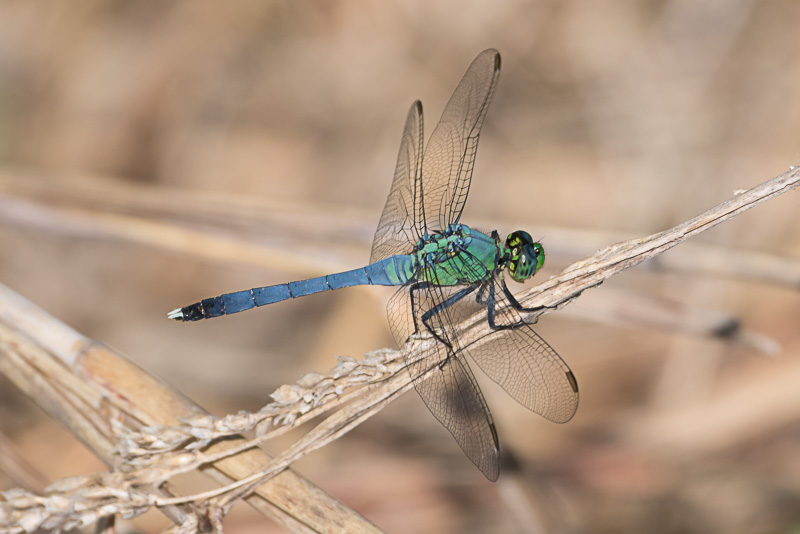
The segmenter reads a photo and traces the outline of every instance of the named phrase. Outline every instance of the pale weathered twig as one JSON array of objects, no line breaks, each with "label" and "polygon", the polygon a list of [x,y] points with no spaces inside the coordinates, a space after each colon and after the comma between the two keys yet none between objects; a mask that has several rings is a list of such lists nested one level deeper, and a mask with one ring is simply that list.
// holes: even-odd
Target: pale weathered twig
[{"label": "pale weathered twig", "polygon": [[[127,474],[124,460],[113,452],[122,428],[137,429],[147,425],[176,425],[180,417],[203,413],[199,407],[111,349],[87,339],[4,287],[0,285],[0,371],[95,452],[97,456],[118,471],[91,477],[74,477],[55,484],[42,497],[19,489],[5,493],[5,501],[0,502],[0,532],[21,532],[41,528],[55,529],[90,523],[102,516],[117,513],[136,514],[152,506],[158,497],[172,497],[168,485],[161,484],[169,472],[159,466],[143,473]],[[378,530],[363,518],[291,471],[283,470],[272,484],[262,485],[247,501],[293,531],[312,532],[329,529],[333,524],[350,531],[371,532]],[[202,466],[201,471],[220,481],[236,480],[269,465],[269,458],[260,450],[252,448],[233,457]],[[202,508],[179,505],[166,505],[162,508],[177,524],[191,523]],[[242,438],[234,438],[210,445],[206,453],[211,455],[236,445]]]},{"label": "pale weathered twig", "polygon": [[[3,507],[6,519],[13,515],[19,526],[29,517],[29,524],[43,524],[44,511],[74,494],[76,488],[90,490],[79,496],[85,499],[101,497],[103,506],[93,513],[138,512],[150,505],[171,506],[206,501],[207,519],[215,524],[232,502],[248,495],[299,458],[339,437],[378,411],[395,397],[411,387],[412,381],[396,352],[390,351],[377,356],[380,360],[351,361],[348,369],[340,369],[328,376],[306,376],[296,388],[280,389],[276,396],[283,406],[269,405],[259,414],[241,414],[218,421],[202,416],[187,419],[182,427],[165,426],[149,428],[153,433],[128,433],[127,438],[135,441],[122,449],[140,469],[128,472],[102,475],[92,480],[84,478],[71,485],[55,486],[55,491],[41,498],[18,492],[8,495]],[[595,287],[611,276],[669,249],[682,241],[766,200],[798,186],[800,171],[791,169],[786,173],[739,195],[693,219],[666,231],[644,238],[616,244],[570,266],[559,275],[540,284],[519,297],[522,303],[537,310],[527,314],[526,320],[534,320],[543,313],[565,306],[587,289]],[[281,426],[302,422],[317,413],[334,407],[339,408],[275,459],[239,475],[236,482],[204,494],[171,498],[147,493],[147,486],[170,477],[184,468],[194,469],[211,461],[218,465],[231,453],[238,458],[261,440],[281,431]],[[489,329],[483,314],[478,313],[457,326],[465,345],[481,343]],[[215,439],[254,428],[260,423],[268,425],[267,431],[260,438],[233,445],[232,451],[220,451]],[[430,359],[430,369],[437,365],[431,339],[414,339],[406,348],[405,357],[411,360]],[[191,529],[195,515],[180,519],[184,529]],[[4,355],[16,354],[17,350],[7,342],[2,345]],[[345,394],[350,387],[361,387],[357,391]],[[63,507],[57,509],[65,513],[74,508]],[[84,359],[93,352],[87,348]],[[78,392],[80,383],[72,386]]]},{"label": "pale weathered twig", "polygon": [[611,276],[660,254],[691,237],[760,204],[765,201],[797,187],[800,183],[800,168],[793,167],[784,173],[753,188],[743,192],[692,219],[667,230],[644,238],[627,241],[606,247],[592,256],[568,266],[562,273],[538,285],[519,297],[520,302],[530,307],[542,307],[543,309],[532,314],[530,318],[539,317],[545,308],[560,308],[575,299],[585,290],[598,285]]},{"label": "pale weathered twig", "polygon": [[608,287],[604,289],[605,297],[601,305],[596,304],[590,299],[583,300],[580,307],[567,307],[560,312],[566,317],[586,319],[615,326],[637,327],[708,338],[721,338],[730,343],[737,344],[746,349],[754,349],[766,355],[776,355],[780,349],[779,344],[771,338],[761,333],[745,328],[737,316],[729,312],[695,306],[674,298],[645,296],[640,293]]},{"label": "pale weathered twig", "polygon": [[[44,180],[27,171],[16,174],[4,169],[0,174],[0,220],[15,226],[37,228],[51,234],[62,234],[129,241],[210,260],[275,269],[289,269],[296,275],[318,275],[350,268],[363,257],[372,237],[375,213],[357,209],[319,204],[292,205],[282,198],[273,200],[179,190],[153,186],[144,186],[100,176],[66,178],[58,181]],[[659,269],[720,276],[743,277],[781,285],[800,286],[800,261],[751,250],[744,251],[708,244],[696,245],[689,243],[667,256],[658,257],[653,264]],[[633,236],[597,229],[569,229],[539,225],[535,228],[537,236],[545,236],[548,261],[584,256],[612,241],[626,241]],[[488,221],[478,218],[469,220],[478,228],[513,228],[530,226],[528,220]],[[285,234],[294,235],[290,251],[285,245]]]},{"label": "pale weathered twig", "polygon": [[[547,311],[565,306],[587,289],[595,287],[614,274],[655,256],[688,238],[788,190],[796,187],[800,181],[800,169],[790,169],[789,171],[733,198],[706,212],[688,221],[663,232],[644,238],[616,244],[599,251],[593,256],[571,265],[559,275],[533,288],[520,297],[521,303],[539,309],[527,315],[531,321]],[[489,327],[482,312],[475,315],[460,325],[464,346],[483,342],[489,332]],[[341,427],[322,431],[317,428],[305,437],[317,432],[319,436],[312,439],[321,439],[341,435],[359,418],[346,419],[336,422]],[[436,353],[429,345],[423,343],[407,347],[408,357],[414,360],[433,357]],[[395,381],[391,379],[381,385],[378,390],[390,389],[382,399],[408,389],[411,379]],[[365,418],[379,410],[384,405],[364,399],[355,403],[364,411],[358,416]],[[305,438],[293,446],[299,450],[289,456],[317,448],[306,446]],[[254,484],[272,475],[271,469],[252,476]],[[432,362],[430,369],[437,363]],[[172,500],[164,502],[179,502]]]},{"label": "pale weathered twig", "polygon": [[[277,269],[289,269],[297,276],[313,276],[352,268],[368,245],[373,214],[321,205],[290,205],[282,199],[272,201],[170,189],[163,187],[144,187],[99,176],[73,176],[61,181],[44,180],[40,177],[4,171],[0,173],[0,219],[16,225],[37,227],[47,232],[130,241],[212,260]],[[772,354],[777,344],[760,334],[727,327],[738,325],[737,319],[713,310],[680,309],[663,299],[640,293],[635,296],[636,313],[619,313],[619,299],[614,292],[606,292],[594,304],[594,313],[587,308],[566,310],[569,315],[579,314],[585,319],[629,327],[653,328],[699,336],[717,336],[724,333],[729,340]],[[687,244],[669,255],[656,257],[650,266],[661,270],[737,278],[745,278],[794,287],[800,285],[800,261],[757,252],[704,245]],[[537,235],[547,236],[546,247],[549,263],[585,255],[613,240],[624,240],[619,234],[595,230],[570,230],[537,226]],[[476,227],[494,227],[489,221],[474,220]],[[292,247],[286,247],[285,235],[294,236]],[[505,228],[525,226],[506,221]],[[318,230],[321,226],[327,229],[322,239]]]},{"label": "pale weathered twig", "polygon": [[[272,201],[136,185],[98,176],[72,176],[65,180],[53,181],[23,173],[1,171],[0,176],[0,219],[19,226],[32,226],[48,232],[131,241],[208,259],[276,269],[289,268],[297,276],[313,276],[351,268],[368,245],[373,214],[321,205],[290,205],[282,199]],[[739,330],[736,318],[714,310],[704,311],[641,293],[629,297],[613,292],[604,292],[591,308],[569,308],[565,313],[593,321],[630,327],[652,328],[699,336],[718,336],[723,332],[728,340],[757,348],[762,352],[774,353],[777,344],[761,334]],[[800,286],[800,260],[757,252],[688,243],[670,254],[656,257],[650,265],[656,269],[721,277],[742,278],[795,287]],[[537,226],[537,235],[545,236],[549,263],[585,255],[611,241],[626,239],[617,233],[595,230],[570,230]],[[619,299],[636,300],[623,311],[636,309],[636,313],[620,313]],[[491,222],[477,219],[476,227],[494,228]],[[292,247],[285,247],[286,234],[294,236]],[[506,220],[505,228],[525,226]],[[327,229],[322,239],[318,230],[319,226]]]}]

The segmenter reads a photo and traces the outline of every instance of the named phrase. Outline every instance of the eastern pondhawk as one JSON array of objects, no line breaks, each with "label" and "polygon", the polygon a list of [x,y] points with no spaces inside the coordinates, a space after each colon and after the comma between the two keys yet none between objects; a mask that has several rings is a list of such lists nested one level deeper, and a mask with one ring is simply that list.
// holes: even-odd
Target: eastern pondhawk
[{"label": "eastern pondhawk", "polygon": [[[186,322],[219,316],[314,293],[358,285],[401,286],[388,303],[389,325],[398,344],[402,347],[413,335],[427,332],[435,338],[440,363],[426,377],[414,379],[414,386],[431,412],[453,436],[471,461],[493,482],[499,475],[499,442],[490,411],[464,355],[469,354],[479,367],[522,405],[554,422],[570,421],[578,406],[578,387],[574,376],[563,360],[521,317],[519,311],[535,311],[521,306],[505,284],[504,269],[518,283],[534,275],[544,262],[543,247],[524,231],[513,231],[503,243],[495,230],[488,235],[459,222],[468,195],[480,131],[500,73],[500,55],[490,48],[477,56],[454,91],[423,153],[423,108],[418,100],[410,108],[403,132],[393,183],[374,237],[369,265],[355,270],[300,281],[246,290],[213,297],[168,313],[170,318]],[[479,308],[485,309],[490,329],[481,339],[467,342],[457,336],[456,324]],[[421,375],[432,364],[408,359],[412,377]]]}]

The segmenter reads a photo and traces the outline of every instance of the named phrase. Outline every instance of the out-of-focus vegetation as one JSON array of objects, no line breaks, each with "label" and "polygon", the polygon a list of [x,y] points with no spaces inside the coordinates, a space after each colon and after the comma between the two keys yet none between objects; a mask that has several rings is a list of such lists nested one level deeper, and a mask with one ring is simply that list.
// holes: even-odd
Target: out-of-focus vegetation
[{"label": "out-of-focus vegetation", "polygon": [[[483,130],[465,222],[505,233],[522,226],[542,241],[549,254],[545,276],[611,242],[668,228],[796,164],[800,147],[800,5],[790,0],[569,1],[555,2],[231,2],[5,2],[0,5],[0,280],[81,332],[113,345],[217,414],[259,407],[276,387],[312,370],[329,370],[336,354],[355,356],[392,343],[383,310],[390,291],[365,287],[320,295],[201,324],[174,324],[164,313],[204,297],[363,265],[391,179],[403,121],[413,99],[422,99],[429,134],[460,77],[478,51],[495,46],[503,56],[503,72]],[[633,269],[587,294],[563,312],[546,315],[537,328],[571,366],[582,388],[581,406],[573,422],[555,426],[518,406],[488,380],[479,376],[496,419],[504,454],[516,460],[496,484],[487,483],[414,395],[407,395],[352,433],[295,465],[296,470],[390,532],[591,532],[778,533],[800,528],[800,299],[796,284],[800,250],[800,198],[788,193],[699,236],[681,259]],[[0,470],[1,489],[104,469],[87,451],[0,377],[0,431],[38,474],[24,480]],[[183,234],[141,229],[134,222],[151,220],[212,236],[232,237],[263,247],[265,254],[231,257]],[[263,531],[265,520],[240,506],[226,522],[227,532]],[[705,336],[693,328],[708,314],[728,320],[727,335]],[[167,520],[153,512],[129,524],[141,532],[162,529]],[[729,268],[756,257],[763,262],[732,275]],[[769,345],[761,335],[781,345],[780,358],[765,357]],[[671,312],[667,326],[656,318]]]}]

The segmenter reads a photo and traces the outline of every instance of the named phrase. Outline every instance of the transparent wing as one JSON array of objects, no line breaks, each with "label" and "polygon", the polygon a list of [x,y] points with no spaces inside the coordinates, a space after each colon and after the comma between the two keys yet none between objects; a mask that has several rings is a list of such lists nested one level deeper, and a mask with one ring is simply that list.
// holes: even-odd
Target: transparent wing
[{"label": "transparent wing", "polygon": [[418,100],[412,104],[408,113],[402,136],[393,182],[373,240],[370,264],[393,255],[408,253],[421,235],[415,221],[421,221],[421,205],[419,201],[420,175],[422,159],[423,127],[422,104]]},{"label": "transparent wing", "polygon": [[450,99],[424,153],[424,192],[422,187],[423,157],[423,123],[421,102],[415,102],[409,111],[404,129],[393,182],[374,237],[370,264],[395,254],[408,253],[418,239],[428,231],[442,230],[452,223],[458,222],[468,195],[480,131],[499,75],[500,57],[496,50],[490,49],[479,54],[470,66]]},{"label": "transparent wing", "polygon": [[499,328],[465,347],[473,359],[484,372],[520,404],[552,421],[560,423],[569,421],[577,410],[579,395],[576,381],[570,369],[551,346],[540,337],[522,318],[505,295],[501,279],[496,277],[486,285],[482,295],[486,306],[491,306],[494,299],[494,322]]},{"label": "transparent wing", "polygon": [[480,131],[500,73],[500,55],[496,50],[490,49],[479,54],[469,67],[450,99],[425,149],[423,174],[424,184],[423,208],[424,212],[424,224],[429,233],[438,230],[444,230],[449,224],[458,222],[468,195]]},{"label": "transparent wing", "polygon": [[[452,337],[452,329],[449,325],[452,321],[449,308],[430,314],[425,325],[422,318],[460,288],[445,288],[429,286],[415,289],[408,287],[400,288],[392,298],[389,305],[389,319],[396,341],[402,347],[410,335],[421,329],[429,328],[439,342],[435,344],[440,364],[434,367],[427,379],[414,379],[415,388],[432,414],[453,436],[466,455],[484,474],[489,480],[497,480],[499,473],[499,445],[495,429],[488,407],[469,366],[457,346],[457,340]],[[414,378],[431,368],[432,361],[409,362],[409,370]]]},{"label": "transparent wing", "polygon": [[[445,364],[434,369],[433,374],[426,380],[415,381],[415,388],[431,413],[451,434],[467,456],[489,480],[496,481],[499,475],[499,445],[494,425],[484,398],[470,369],[464,358],[455,356],[451,353]],[[441,344],[436,344],[437,349],[440,353],[449,349]],[[424,361],[413,365],[410,372],[417,372],[413,367],[424,367]]]},{"label": "transparent wing", "polygon": [[387,312],[389,325],[394,338],[399,348],[403,348],[411,336],[416,333],[415,321],[413,316],[410,297],[410,290],[409,286],[403,286],[398,289],[390,299],[387,305]]}]

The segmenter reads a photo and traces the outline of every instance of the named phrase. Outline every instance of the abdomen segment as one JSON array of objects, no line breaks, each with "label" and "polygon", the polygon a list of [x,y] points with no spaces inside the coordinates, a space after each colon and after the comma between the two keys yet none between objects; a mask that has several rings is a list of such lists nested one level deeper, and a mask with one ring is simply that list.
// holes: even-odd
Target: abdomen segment
[{"label": "abdomen segment", "polygon": [[357,269],[310,279],[234,292],[211,298],[174,310],[168,314],[169,318],[181,321],[193,321],[240,312],[256,307],[325,291],[360,285],[402,285],[414,277],[415,265],[414,257],[408,256],[392,256],[379,262]]}]

